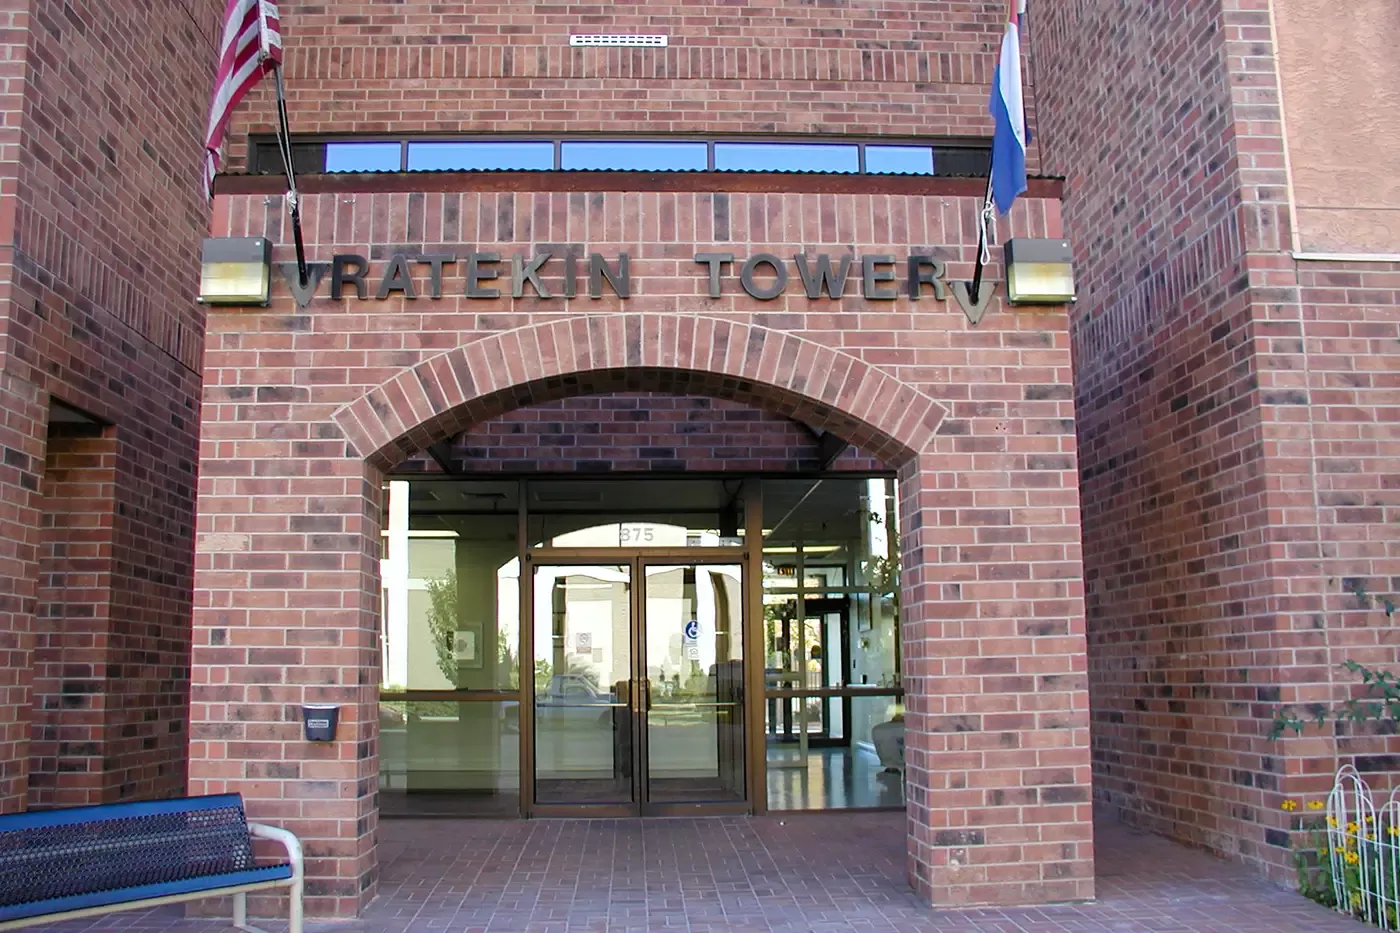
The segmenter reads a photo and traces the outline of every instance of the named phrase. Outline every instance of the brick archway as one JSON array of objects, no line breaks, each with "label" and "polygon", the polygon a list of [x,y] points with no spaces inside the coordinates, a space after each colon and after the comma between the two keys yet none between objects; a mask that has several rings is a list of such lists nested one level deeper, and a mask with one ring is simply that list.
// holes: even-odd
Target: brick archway
[{"label": "brick archway", "polygon": [[[733,399],[829,431],[898,469],[909,878],[919,896],[937,905],[1035,903],[1093,896],[1082,594],[1067,350],[1039,319],[1005,316],[1006,331],[947,331],[948,352],[920,354],[915,341],[944,339],[935,315],[906,330],[912,347],[869,357],[910,361],[908,369],[883,369],[847,349],[850,333],[830,328],[788,333],[763,326],[761,315],[727,317],[605,310],[485,333],[476,315],[434,315],[419,322],[417,347],[333,310],[304,322],[322,331],[309,334],[268,318],[256,339],[245,338],[246,318],[230,319],[217,352],[204,417],[191,722],[191,792],[243,792],[253,818],[280,821],[309,840],[312,916],[355,916],[375,893],[381,621],[382,481],[402,460],[468,427],[515,409],[584,394],[643,391]],[[297,703],[340,704],[343,739],[325,746],[304,741]],[[248,344],[268,348],[267,357],[248,370]]]},{"label": "brick archway", "polygon": [[906,464],[929,446],[947,410],[930,396],[852,355],[791,334],[756,325],[705,317],[646,314],[586,315],[537,324],[489,336],[432,357],[396,375],[335,412],[333,417],[355,450],[371,465],[385,470],[440,439],[513,409],[580,394],[639,389],[731,399],[765,408],[831,432],[892,465]]}]

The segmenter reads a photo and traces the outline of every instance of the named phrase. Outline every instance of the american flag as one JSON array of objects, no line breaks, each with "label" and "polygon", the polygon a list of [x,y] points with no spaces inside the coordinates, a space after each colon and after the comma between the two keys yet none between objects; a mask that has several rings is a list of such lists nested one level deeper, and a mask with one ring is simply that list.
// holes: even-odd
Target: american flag
[{"label": "american flag", "polygon": [[214,92],[211,102],[206,140],[206,192],[212,196],[213,180],[218,168],[219,154],[231,113],[250,88],[280,64],[282,51],[277,4],[272,0],[227,0]]}]

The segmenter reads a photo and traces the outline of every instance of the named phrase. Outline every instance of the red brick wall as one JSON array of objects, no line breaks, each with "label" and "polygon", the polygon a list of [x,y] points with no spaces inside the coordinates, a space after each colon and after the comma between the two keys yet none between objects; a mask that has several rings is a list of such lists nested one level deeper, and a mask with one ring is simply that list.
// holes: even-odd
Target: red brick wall
[{"label": "red brick wall", "polygon": [[[829,469],[880,472],[889,468],[849,446],[827,466],[816,431],[775,414],[721,399],[641,393],[618,393],[604,396],[576,397],[516,410],[468,428],[444,451],[455,471],[462,472],[653,472],[742,470],[751,472]],[[442,472],[436,460],[421,454],[395,468],[396,472]]]},{"label": "red brick wall", "polygon": [[[971,0],[862,0],[839,4],[814,4],[800,0],[761,0],[745,4],[625,1],[580,8],[533,2],[419,2],[399,4],[283,2],[280,7],[286,34],[290,123],[295,133],[716,133],[989,136],[988,91],[1005,20],[1005,7]],[[668,49],[569,48],[569,33],[608,34],[667,34]],[[233,139],[274,130],[271,88],[264,87],[234,123]],[[243,167],[246,149],[237,141],[230,149],[234,167]],[[1027,71],[1027,100],[1034,101],[1032,73]]]},{"label": "red brick wall", "polygon": [[1033,26],[1047,170],[1067,174],[1065,217],[1077,250],[1082,295],[1073,321],[1084,525],[1096,796],[1110,811],[1135,823],[1249,862],[1283,880],[1292,875],[1284,797],[1319,790],[1337,764],[1335,744],[1319,738],[1272,741],[1266,735],[1280,703],[1336,699],[1337,663],[1360,650],[1371,660],[1391,660],[1383,615],[1340,617],[1342,580],[1354,574],[1382,579],[1398,567],[1382,464],[1396,417],[1375,377],[1386,368],[1396,314],[1393,270],[1301,264],[1289,256],[1290,212],[1268,16],[1247,0],[1210,4],[1066,5],[1046,7]]},{"label": "red brick wall", "polygon": [[[115,439],[115,520],[109,596],[117,657],[106,688],[141,710],[108,703],[104,728],[121,735],[103,777],[117,796],[168,795],[183,789],[184,705],[192,563],[192,510],[203,320],[195,296],[198,245],[208,226],[198,164],[220,4],[179,2],[64,4],[53,0],[0,5],[0,22],[10,46],[1,75],[5,121],[0,196],[0,387],[0,443],[4,448],[0,486],[0,649],[5,652],[0,727],[0,810],[26,805],[33,627],[39,577],[40,486],[44,472],[48,401],[57,399],[109,423]],[[154,37],[153,54],[131,56],[132,36]]]},{"label": "red brick wall", "polygon": [[[1253,325],[1238,204],[1239,160],[1231,143],[1233,116],[1218,4],[1094,5],[1047,7],[1034,23],[1033,36],[1041,83],[1043,143],[1051,170],[1067,172],[1066,224],[1077,251],[1081,299],[1073,324],[1084,524],[1096,795],[1115,815],[1219,851],[1258,855],[1260,810],[1278,779],[1238,734],[1258,733],[1257,715],[1276,691],[1268,629],[1272,627],[1260,421]],[[1085,55],[1093,55],[1102,68],[1084,69]]]},{"label": "red brick wall", "polygon": [[[631,253],[633,298],[466,300],[462,264],[449,268],[441,299],[330,300],[326,291],[301,310],[278,281],[271,308],[215,312],[208,339],[200,491],[190,786],[197,792],[243,791],[253,818],[283,823],[307,840],[313,913],[352,914],[375,889],[378,574],[381,472],[439,440],[474,431],[582,410],[568,398],[642,393],[709,397],[751,407],[839,434],[901,472],[911,878],[923,897],[946,904],[1072,900],[1093,892],[1077,495],[1067,325],[1061,309],[1014,311],[995,300],[975,328],[951,300],[865,300],[850,286],[842,301],[807,300],[795,286],[770,303],[749,298],[728,275],[720,299],[710,299],[692,253],[716,247],[719,236],[784,256],[803,251],[886,253],[933,250],[952,260],[952,276],[970,275],[975,198],[701,193],[426,193],[307,195],[311,259],[382,243],[408,243],[410,251],[463,251],[463,239],[507,255],[539,243],[583,241],[606,255]],[[229,197],[220,234],[281,233],[279,206],[256,196]],[[344,703],[342,740],[330,747],[305,744],[295,711],[302,700]],[[1031,235],[1056,233],[1055,203],[1030,200],[1017,208],[1011,227]],[[505,216],[531,219],[529,242],[495,221]]]}]

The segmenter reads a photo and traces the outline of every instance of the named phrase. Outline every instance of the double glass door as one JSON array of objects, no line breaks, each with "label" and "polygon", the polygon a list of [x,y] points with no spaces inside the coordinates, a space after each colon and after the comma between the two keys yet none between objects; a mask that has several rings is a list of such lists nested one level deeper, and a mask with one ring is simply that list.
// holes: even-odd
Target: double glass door
[{"label": "double glass door", "polygon": [[624,815],[709,812],[746,812],[744,657],[744,576],[742,563],[626,556],[624,552],[601,561],[539,562],[532,567],[534,701],[532,713],[533,814],[539,815]]}]

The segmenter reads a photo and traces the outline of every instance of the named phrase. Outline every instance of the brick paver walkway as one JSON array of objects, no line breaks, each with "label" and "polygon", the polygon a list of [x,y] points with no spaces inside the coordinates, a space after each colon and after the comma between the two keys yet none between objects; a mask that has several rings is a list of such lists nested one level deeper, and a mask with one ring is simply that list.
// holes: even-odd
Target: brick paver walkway
[{"label": "brick paver walkway", "polygon": [[[695,820],[527,821],[393,821],[382,824],[382,893],[360,922],[308,924],[308,933],[670,933],[1204,933],[1362,933],[1369,928],[1321,908],[1230,863],[1112,824],[1098,827],[1099,900],[1096,904],[1008,910],[933,910],[918,903],[905,884],[901,813],[867,813]],[[40,927],[42,933],[105,931],[133,933],[225,933],[229,928],[217,922],[182,919],[174,908]],[[285,930],[285,924],[266,923],[268,930]]]}]

